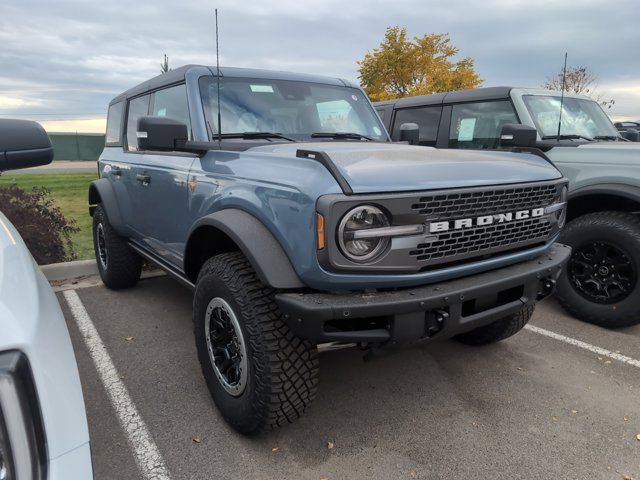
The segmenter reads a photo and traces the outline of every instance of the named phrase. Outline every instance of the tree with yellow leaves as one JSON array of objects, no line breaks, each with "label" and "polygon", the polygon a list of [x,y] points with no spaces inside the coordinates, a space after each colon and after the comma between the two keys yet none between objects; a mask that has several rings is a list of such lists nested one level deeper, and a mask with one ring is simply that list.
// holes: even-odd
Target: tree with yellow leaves
[{"label": "tree with yellow leaves", "polygon": [[374,101],[455,90],[477,88],[482,82],[474,68],[474,60],[468,56],[455,62],[453,58],[460,50],[452,45],[448,34],[426,34],[421,37],[407,38],[407,28],[395,26],[387,28],[383,42],[371,52],[367,52],[363,60],[358,62],[360,82],[368,95]]}]

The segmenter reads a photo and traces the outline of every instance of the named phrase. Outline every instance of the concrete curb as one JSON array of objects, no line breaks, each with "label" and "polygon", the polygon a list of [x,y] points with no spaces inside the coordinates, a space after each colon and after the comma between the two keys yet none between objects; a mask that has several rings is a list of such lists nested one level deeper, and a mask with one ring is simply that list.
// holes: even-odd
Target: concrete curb
[{"label": "concrete curb", "polygon": [[94,275],[98,274],[97,264],[95,259],[83,260],[46,265],[40,267],[48,281],[58,281]]}]

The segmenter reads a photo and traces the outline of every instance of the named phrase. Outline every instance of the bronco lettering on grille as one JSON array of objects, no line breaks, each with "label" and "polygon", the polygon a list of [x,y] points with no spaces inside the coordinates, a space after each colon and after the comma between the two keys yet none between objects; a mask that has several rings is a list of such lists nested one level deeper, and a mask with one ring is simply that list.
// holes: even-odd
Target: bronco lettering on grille
[{"label": "bronco lettering on grille", "polygon": [[530,218],[541,217],[544,215],[544,208],[535,208],[537,209],[524,210],[513,212],[482,216],[471,218],[466,218],[449,221],[432,222],[428,224],[429,233],[437,233],[452,230],[456,230],[478,226],[484,226],[493,224],[510,222],[516,220],[522,220]]}]

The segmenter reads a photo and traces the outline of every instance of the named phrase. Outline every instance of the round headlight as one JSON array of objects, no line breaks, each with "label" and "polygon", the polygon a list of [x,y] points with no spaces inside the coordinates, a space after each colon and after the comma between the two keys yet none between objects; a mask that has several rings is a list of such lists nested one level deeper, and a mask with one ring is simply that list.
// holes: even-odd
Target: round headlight
[{"label": "round headlight", "polygon": [[366,262],[371,260],[377,256],[385,250],[390,241],[389,237],[381,237],[373,235],[367,235],[364,231],[372,229],[389,227],[389,220],[383,211],[374,206],[366,205],[362,205],[351,210],[345,214],[340,223],[338,229],[338,240],[340,248],[343,254],[349,259],[356,262]]}]

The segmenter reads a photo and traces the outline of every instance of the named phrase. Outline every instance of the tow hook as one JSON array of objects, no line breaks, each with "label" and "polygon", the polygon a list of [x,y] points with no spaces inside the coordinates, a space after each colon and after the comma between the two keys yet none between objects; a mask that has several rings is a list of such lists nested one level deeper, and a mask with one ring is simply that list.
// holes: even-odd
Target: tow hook
[{"label": "tow hook", "polygon": [[441,330],[449,317],[449,313],[445,310],[441,309],[436,309],[438,310],[434,310],[432,315],[427,315],[426,326],[425,330],[427,338],[431,338]]},{"label": "tow hook", "polygon": [[550,295],[555,289],[556,284],[556,280],[550,278],[548,279],[544,279],[540,281],[539,288],[537,296],[537,300],[540,300]]}]

